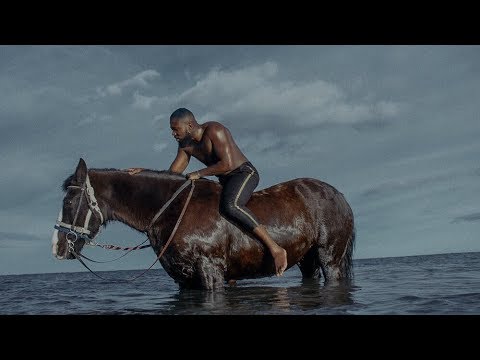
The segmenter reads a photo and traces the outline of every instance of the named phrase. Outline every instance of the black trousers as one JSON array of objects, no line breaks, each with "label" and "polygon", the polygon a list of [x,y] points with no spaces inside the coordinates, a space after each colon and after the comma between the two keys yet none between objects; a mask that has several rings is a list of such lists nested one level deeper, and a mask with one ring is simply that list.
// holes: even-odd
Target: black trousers
[{"label": "black trousers", "polygon": [[245,206],[252,194],[254,190],[258,185],[260,178],[256,168],[250,162],[246,162],[228,174],[218,176],[220,184],[222,185],[222,191],[220,199],[220,205],[219,210],[221,215],[239,227],[250,232],[259,225],[258,221],[253,213]]}]

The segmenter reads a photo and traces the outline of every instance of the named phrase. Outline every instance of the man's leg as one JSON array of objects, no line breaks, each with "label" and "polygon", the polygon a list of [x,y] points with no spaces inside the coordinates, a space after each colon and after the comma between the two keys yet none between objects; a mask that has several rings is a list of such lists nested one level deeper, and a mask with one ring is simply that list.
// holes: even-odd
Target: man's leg
[{"label": "man's leg", "polygon": [[287,259],[287,255],[286,250],[281,247],[271,238],[266,229],[263,225],[259,225],[251,231],[255,234],[254,235],[264,243],[270,251],[274,259],[276,272],[277,276],[282,276],[284,272],[288,265]]},{"label": "man's leg", "polygon": [[247,230],[252,232],[258,239],[266,245],[274,259],[275,265],[275,270],[278,277],[282,275],[287,266],[287,257],[286,250],[276,244],[269,234],[264,226],[259,223],[254,214],[245,206],[259,182],[259,176],[255,169],[245,165],[242,170],[228,177],[223,185],[220,204],[220,210],[221,214],[234,223]]}]

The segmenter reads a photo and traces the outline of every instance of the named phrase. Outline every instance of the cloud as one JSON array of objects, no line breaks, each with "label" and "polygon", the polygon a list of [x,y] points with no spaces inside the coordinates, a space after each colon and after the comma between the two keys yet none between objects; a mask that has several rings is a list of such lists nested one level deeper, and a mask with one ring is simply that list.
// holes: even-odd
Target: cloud
[{"label": "cloud", "polygon": [[101,122],[105,123],[110,121],[114,118],[110,115],[99,115],[96,113],[92,113],[81,119],[76,125],[79,127],[88,125],[93,124],[97,124]]},{"label": "cloud", "polygon": [[[41,115],[50,114],[54,105],[56,109],[68,108],[72,101],[72,97],[68,90],[60,86],[47,86],[29,87],[22,84],[13,83],[11,89],[0,89],[0,110],[2,114],[2,125],[4,125],[4,121],[10,118],[12,122],[25,121],[31,121],[32,118],[37,118]],[[54,104],[51,103],[54,98]]]},{"label": "cloud", "polygon": [[478,212],[476,213],[469,214],[467,215],[459,216],[455,218],[451,221],[451,223],[466,222],[471,222],[480,221],[480,212]]},{"label": "cloud", "polygon": [[162,123],[169,119],[170,115],[169,113],[168,115],[164,113],[163,114],[159,114],[155,115],[152,121],[152,125],[164,124]]},{"label": "cloud", "polygon": [[33,245],[40,245],[45,241],[41,236],[37,236],[29,234],[22,233],[0,232],[0,248],[28,247],[30,247]]},{"label": "cloud", "polygon": [[134,101],[132,105],[135,108],[146,110],[150,109],[153,103],[157,101],[158,101],[158,97],[154,96],[150,97],[142,95],[137,91],[133,94]]},{"label": "cloud", "polygon": [[366,190],[361,191],[360,196],[364,198],[376,198],[378,199],[388,197],[395,193],[402,192],[408,192],[422,188],[427,187],[431,188],[434,184],[447,181],[459,175],[461,172],[448,170],[448,171],[439,173],[434,175],[430,175],[419,177],[411,177],[409,178],[389,180],[369,188]]},{"label": "cloud", "polygon": [[254,127],[259,131],[275,128],[284,131],[300,132],[324,125],[356,125],[369,122],[384,123],[396,117],[404,106],[399,102],[358,98],[354,99],[344,90],[336,84],[319,79],[297,82],[281,79],[279,66],[274,62],[267,62],[263,64],[232,70],[213,69],[201,78],[191,87],[178,95],[160,98],[160,102],[167,104],[187,104],[191,108],[200,109],[205,115],[200,114],[200,119],[205,120],[207,114],[228,123],[242,121],[242,128]]},{"label": "cloud", "polygon": [[[430,163],[452,157],[459,159],[465,158],[471,154],[475,156],[480,150],[480,144],[476,140],[468,143],[453,144],[445,148],[436,148],[432,150],[425,151],[422,153],[411,156],[403,157],[391,163],[391,167],[411,166],[418,163]],[[478,168],[472,172],[480,175],[480,168]]]},{"label": "cloud", "polygon": [[102,87],[97,88],[97,93],[102,97],[109,95],[121,95],[123,91],[127,88],[136,87],[146,88],[150,86],[149,81],[150,81],[160,76],[160,75],[157,71],[149,69],[141,72],[128,79],[112,84]]},{"label": "cloud", "polygon": [[376,198],[380,198],[387,195],[391,195],[393,192],[398,191],[406,190],[410,188],[414,187],[420,184],[429,182],[429,179],[423,179],[423,181],[413,181],[395,180],[391,180],[380,184],[370,188],[362,192],[361,195],[362,197],[369,198],[375,197]]},{"label": "cloud", "polygon": [[8,239],[0,239],[0,248],[10,248],[27,247],[31,247],[32,245],[32,241],[30,240],[20,239],[16,240]]},{"label": "cloud", "polygon": [[[186,107],[193,111],[199,122],[220,121],[234,132],[238,143],[250,154],[254,151],[260,157],[266,157],[274,152],[283,158],[276,166],[285,166],[300,153],[318,146],[318,132],[328,127],[351,126],[357,130],[382,129],[393,122],[406,107],[404,103],[396,102],[391,99],[376,99],[372,92],[355,94],[348,88],[344,89],[337,84],[314,77],[300,81],[292,81],[288,79],[288,71],[283,71],[276,62],[268,61],[256,65],[230,69],[214,68],[203,74],[192,76],[192,85],[180,92],[156,97],[144,97],[137,93],[134,103],[137,108],[147,109],[152,108],[162,114],[154,117],[154,122],[169,120],[167,114],[179,107]],[[314,132],[317,136],[311,137]]]},{"label": "cloud", "polygon": [[41,240],[41,237],[32,235],[30,234],[19,233],[7,232],[0,232],[0,239],[4,240],[8,239],[9,240]]}]

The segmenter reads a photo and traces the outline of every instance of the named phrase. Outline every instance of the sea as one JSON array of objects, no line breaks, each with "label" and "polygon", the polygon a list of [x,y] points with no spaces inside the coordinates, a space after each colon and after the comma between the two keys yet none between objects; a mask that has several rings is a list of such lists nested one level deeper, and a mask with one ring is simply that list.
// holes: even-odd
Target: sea
[{"label": "sea", "polygon": [[350,285],[324,285],[323,281],[303,280],[297,266],[287,270],[282,277],[275,277],[241,280],[233,286],[225,286],[224,291],[181,290],[162,268],[151,269],[134,281],[123,281],[141,274],[144,270],[103,271],[98,273],[109,280],[99,279],[87,271],[79,272],[14,275],[0,276],[0,315],[205,315],[250,315],[254,316],[277,315],[480,315],[480,252],[471,252],[401,257],[354,259],[354,279]]}]

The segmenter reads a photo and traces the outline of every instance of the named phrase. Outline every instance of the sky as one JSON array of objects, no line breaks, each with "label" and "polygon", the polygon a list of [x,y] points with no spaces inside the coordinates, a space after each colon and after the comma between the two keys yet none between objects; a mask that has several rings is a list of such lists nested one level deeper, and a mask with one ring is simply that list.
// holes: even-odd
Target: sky
[{"label": "sky", "polygon": [[[480,251],[480,46],[400,45],[254,45],[184,45],[48,46],[4,45],[0,50],[0,275],[12,274],[86,271],[79,262],[54,259],[51,249],[51,239],[64,194],[60,184],[74,171],[80,157],[92,168],[118,168],[141,167],[159,170],[168,169],[176,154],[177,145],[169,128],[169,116],[176,108],[185,107],[193,111],[199,123],[214,120],[226,125],[245,154],[260,172],[259,190],[293,178],[313,177],[329,183],[343,193],[353,210],[357,232],[354,259]],[[132,253],[116,262],[91,265],[96,271],[146,269],[156,258],[151,248]],[[132,246],[145,240],[144,235],[121,223],[111,223],[97,238],[98,242]],[[86,248],[84,254],[100,261],[116,256],[97,248]],[[185,173],[203,168],[193,157]]]}]

